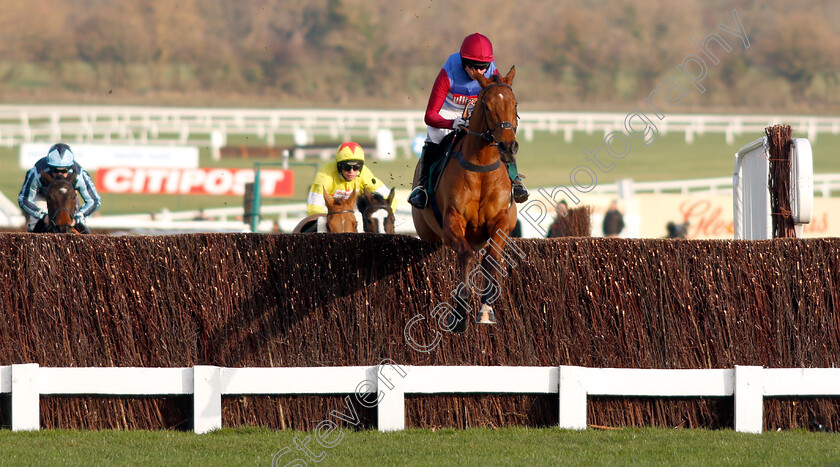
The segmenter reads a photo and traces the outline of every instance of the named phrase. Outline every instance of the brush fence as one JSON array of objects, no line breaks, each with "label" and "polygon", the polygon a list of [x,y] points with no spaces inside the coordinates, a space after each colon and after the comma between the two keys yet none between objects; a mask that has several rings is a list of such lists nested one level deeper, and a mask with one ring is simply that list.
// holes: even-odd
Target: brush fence
[{"label": "brush fence", "polygon": [[[574,237],[553,239],[508,239],[495,326],[471,325],[462,337],[440,330],[437,315],[453,303],[458,279],[452,250],[403,235],[345,235],[197,234],[162,236],[45,235],[0,233],[0,364],[38,364],[37,385],[30,393],[48,395],[40,399],[40,427],[78,429],[191,429],[194,368],[213,367],[221,389],[214,394],[285,393],[286,382],[274,388],[265,381],[308,381],[310,371],[315,381],[286,395],[245,395],[221,398],[224,425],[309,430],[334,411],[346,414],[345,396],[364,380],[363,371],[330,369],[378,366],[386,358],[412,371],[405,382],[405,427],[556,426],[569,406],[558,407],[560,386],[549,375],[559,367],[656,369],[639,372],[664,398],[599,395],[633,393],[624,377],[607,391],[586,371],[588,402],[574,405],[591,425],[723,428],[736,426],[734,399],[722,383],[707,396],[679,397],[660,382],[674,371],[699,372],[699,381],[737,365],[771,368],[840,368],[840,239],[781,239],[758,241],[627,240]],[[763,430],[806,428],[814,420],[832,430],[840,430],[840,396],[810,397],[805,384],[799,397],[773,397],[765,401]],[[144,393],[130,385],[114,391],[93,383],[100,379],[113,386],[130,378],[164,396],[91,397],[84,394]],[[357,405],[360,428],[390,427],[374,408]],[[0,423],[9,425],[8,395],[0,395]],[[485,386],[465,386],[453,395],[455,381],[499,381]],[[504,368],[531,368],[542,377],[520,376]],[[429,367],[456,368],[428,378]],[[237,371],[248,384],[230,386]],[[475,377],[474,371],[490,371],[489,379]],[[112,370],[108,368],[144,368],[165,370]],[[479,301],[475,295],[468,304],[475,310]],[[266,370],[230,370],[226,368],[262,368]],[[71,380],[86,384],[74,389]],[[68,396],[48,396],[66,390]]]},{"label": "brush fence", "polygon": [[412,394],[556,394],[559,400],[559,428],[587,429],[587,396],[708,397],[734,397],[736,431],[754,433],[762,432],[764,396],[840,396],[840,368],[769,369],[757,366],[737,366],[733,369],[637,369],[589,368],[574,366],[546,367],[406,366],[391,364],[372,366],[297,368],[225,368],[213,366],[195,366],[191,368],[50,368],[31,363],[0,367],[0,393],[11,393],[11,428],[16,431],[40,429],[40,396],[74,395],[130,396],[193,395],[193,425],[195,433],[202,434],[222,427],[222,397],[236,395],[345,394],[346,411],[329,413],[334,418],[358,426],[357,407],[375,408],[380,432],[405,430],[405,396]]}]

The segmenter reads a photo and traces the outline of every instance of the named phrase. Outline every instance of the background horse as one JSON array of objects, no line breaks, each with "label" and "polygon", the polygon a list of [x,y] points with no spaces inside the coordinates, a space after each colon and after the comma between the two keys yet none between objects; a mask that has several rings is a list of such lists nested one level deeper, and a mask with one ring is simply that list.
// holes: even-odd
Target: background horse
[{"label": "background horse", "polygon": [[384,233],[390,234],[394,234],[395,228],[395,216],[391,207],[395,195],[396,189],[393,187],[387,199],[378,193],[371,193],[364,189],[361,196],[357,199],[357,208],[362,215],[363,221],[363,229],[365,233],[379,233],[380,217],[384,229]]},{"label": "background horse", "polygon": [[[325,231],[318,227],[322,222],[326,227],[326,232],[337,233],[353,233],[357,232],[357,222],[354,207],[357,198],[355,190],[349,197],[339,200],[335,200],[330,194],[325,191],[324,194],[325,203],[328,211],[326,214],[313,214],[303,219],[294,229],[292,233],[309,233]],[[321,218],[326,218],[326,221],[319,222]]]},{"label": "background horse", "polygon": [[[76,172],[66,178],[53,176],[45,171],[41,171],[41,183],[46,186],[47,217],[39,221],[32,230],[37,233],[68,233],[76,231],[74,217],[77,205],[77,199],[75,187]],[[85,233],[90,233],[85,227]]]},{"label": "background horse", "polygon": [[[495,272],[503,267],[499,262],[506,238],[516,224],[516,207],[512,200],[511,183],[505,163],[514,161],[518,146],[515,135],[518,121],[517,104],[511,84],[516,74],[513,66],[504,78],[495,75],[488,79],[480,76],[478,81],[482,88],[478,96],[466,136],[452,148],[456,154],[446,167],[427,209],[412,209],[414,224],[421,239],[433,242],[442,241],[457,253],[458,270],[461,281],[457,289],[456,308],[445,317],[448,329],[459,333],[466,330],[469,293],[467,288],[469,272],[477,250],[483,249],[484,254],[481,259],[485,280],[477,322],[485,324],[495,324],[495,318],[491,303],[498,297],[499,290]],[[442,226],[436,220],[432,206],[435,200],[442,216]],[[413,187],[417,185],[420,164],[415,172]],[[491,240],[496,247],[484,248]]]}]

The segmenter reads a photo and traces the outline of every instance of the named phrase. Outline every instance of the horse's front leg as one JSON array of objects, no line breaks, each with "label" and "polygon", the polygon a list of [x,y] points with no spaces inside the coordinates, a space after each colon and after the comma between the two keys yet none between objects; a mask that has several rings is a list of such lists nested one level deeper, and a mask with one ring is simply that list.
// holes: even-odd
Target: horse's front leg
[{"label": "horse's front leg", "polygon": [[444,242],[456,252],[459,282],[456,289],[452,294],[456,303],[454,316],[447,320],[447,328],[457,333],[465,333],[467,326],[467,312],[471,310],[469,306],[470,294],[468,287],[468,272],[475,255],[474,250],[465,238],[467,224],[465,218],[452,206],[448,206],[443,220]]},{"label": "horse's front leg", "polygon": [[[504,211],[493,218],[488,225],[489,235],[488,243],[481,251],[481,268],[470,274],[470,285],[481,293],[481,306],[477,315],[476,322],[482,324],[496,324],[495,313],[492,305],[500,297],[501,289],[498,276],[507,276],[507,269],[505,263],[516,265],[512,255],[503,250],[509,245],[509,238],[508,234],[510,230],[508,212]],[[479,288],[476,283],[479,275],[483,277],[483,287]],[[516,247],[511,245],[523,259],[525,255]]]}]

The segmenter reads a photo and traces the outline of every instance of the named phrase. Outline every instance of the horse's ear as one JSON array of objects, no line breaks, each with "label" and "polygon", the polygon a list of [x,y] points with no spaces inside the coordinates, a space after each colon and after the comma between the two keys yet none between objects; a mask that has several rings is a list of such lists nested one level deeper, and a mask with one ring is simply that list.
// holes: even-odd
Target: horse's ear
[{"label": "horse's ear", "polygon": [[74,172],[69,176],[67,180],[72,184],[75,184],[76,178],[77,180],[78,173]]},{"label": "horse's ear", "polygon": [[46,171],[42,170],[40,173],[41,181],[42,185],[49,185],[54,179],[54,177]]},{"label": "horse's ear", "polygon": [[356,204],[357,194],[356,190],[353,190],[348,198],[348,205],[353,206]]},{"label": "horse's ear", "polygon": [[323,194],[326,204],[327,207],[331,207],[334,203],[334,198],[328,193],[329,192],[325,190],[324,189]]},{"label": "horse's ear", "polygon": [[390,206],[394,198],[396,191],[396,187],[392,188],[389,195],[386,200],[388,205]]},{"label": "horse's ear", "polygon": [[486,87],[489,83],[490,82],[483,74],[479,74],[476,80],[480,85],[482,89],[483,88]]},{"label": "horse's ear", "polygon": [[515,65],[511,67],[511,68],[503,80],[509,85],[511,84],[515,76]]}]

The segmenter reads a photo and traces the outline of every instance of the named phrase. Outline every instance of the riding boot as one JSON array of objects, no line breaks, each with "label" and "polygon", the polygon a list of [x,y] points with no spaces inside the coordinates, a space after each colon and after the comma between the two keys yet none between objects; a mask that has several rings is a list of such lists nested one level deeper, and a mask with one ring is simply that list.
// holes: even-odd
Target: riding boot
[{"label": "riding boot", "polygon": [[428,141],[424,145],[419,162],[420,170],[418,184],[411,193],[408,199],[409,203],[416,208],[424,210],[428,203],[428,197],[427,190],[431,166],[437,161],[438,151],[439,145]]},{"label": "riding boot", "polygon": [[526,202],[529,196],[529,192],[522,181],[523,175],[519,174],[516,165],[515,159],[513,162],[507,163],[509,177],[512,180],[514,201],[517,203],[521,203]]}]

